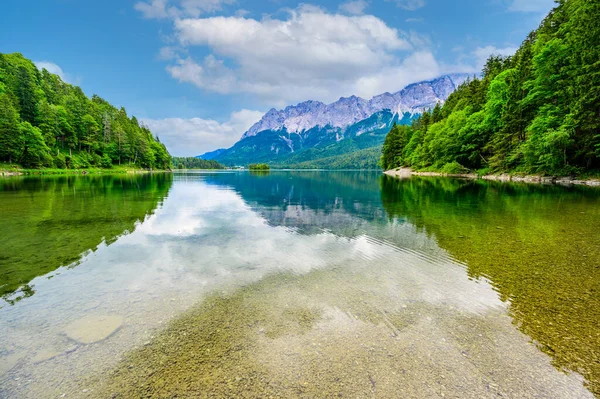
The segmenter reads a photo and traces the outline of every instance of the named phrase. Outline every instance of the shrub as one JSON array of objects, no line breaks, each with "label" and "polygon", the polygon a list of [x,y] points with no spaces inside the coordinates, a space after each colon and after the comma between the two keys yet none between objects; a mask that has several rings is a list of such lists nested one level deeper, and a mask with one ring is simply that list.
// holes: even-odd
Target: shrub
[{"label": "shrub", "polygon": [[250,170],[254,170],[267,171],[270,169],[269,165],[265,164],[250,164],[249,167]]},{"label": "shrub", "polygon": [[100,166],[103,168],[107,168],[107,169],[112,167],[112,161],[111,157],[107,154],[104,154],[100,161]]},{"label": "shrub", "polygon": [[441,172],[447,174],[462,174],[467,173],[470,171],[468,169],[462,166],[462,165],[455,161],[449,163],[447,163],[441,168]]},{"label": "shrub", "polygon": [[56,168],[63,169],[67,168],[67,165],[65,155],[64,155],[60,153],[54,158],[54,165]]}]

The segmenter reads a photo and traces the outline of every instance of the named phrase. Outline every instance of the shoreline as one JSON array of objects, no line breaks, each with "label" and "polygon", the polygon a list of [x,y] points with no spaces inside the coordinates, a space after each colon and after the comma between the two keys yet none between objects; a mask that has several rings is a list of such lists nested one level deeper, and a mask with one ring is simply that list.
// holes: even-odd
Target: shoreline
[{"label": "shoreline", "polygon": [[41,176],[64,175],[79,175],[83,176],[88,175],[98,175],[132,174],[155,173],[171,173],[171,170],[157,170],[135,169],[103,169],[100,168],[96,169],[14,169],[12,170],[0,169],[0,178],[6,177],[25,176]]},{"label": "shoreline", "polygon": [[398,168],[390,170],[384,171],[386,175],[399,178],[408,178],[412,176],[443,177],[470,179],[474,180],[479,179],[492,181],[511,182],[537,184],[560,185],[566,186],[575,185],[581,185],[595,187],[600,187],[600,180],[596,179],[587,179],[587,180],[568,177],[542,176],[536,175],[530,175],[520,176],[507,174],[491,175],[485,175],[481,176],[474,173],[456,174],[451,174],[436,172],[416,172],[409,168]]}]

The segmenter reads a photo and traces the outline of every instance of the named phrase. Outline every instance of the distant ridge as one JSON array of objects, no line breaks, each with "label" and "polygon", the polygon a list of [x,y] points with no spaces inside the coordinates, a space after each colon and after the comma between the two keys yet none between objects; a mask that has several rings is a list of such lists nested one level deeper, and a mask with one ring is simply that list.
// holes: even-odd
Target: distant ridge
[{"label": "distant ridge", "polygon": [[262,131],[269,130],[281,130],[285,128],[288,133],[297,133],[308,130],[316,126],[344,128],[365,119],[378,112],[388,110],[400,115],[407,113],[414,114],[420,114],[427,109],[432,108],[438,103],[443,103],[454,90],[469,78],[469,74],[453,74],[443,76],[434,80],[415,83],[394,94],[386,93],[374,97],[368,101],[356,96],[344,97],[335,102],[328,105],[318,101],[309,100],[294,106],[289,106],[282,110],[271,109],[261,120],[254,125],[243,135],[242,139],[253,136]]},{"label": "distant ridge", "polygon": [[216,158],[225,151],[227,150],[223,148],[208,152],[195,157],[205,160],[213,160]]}]

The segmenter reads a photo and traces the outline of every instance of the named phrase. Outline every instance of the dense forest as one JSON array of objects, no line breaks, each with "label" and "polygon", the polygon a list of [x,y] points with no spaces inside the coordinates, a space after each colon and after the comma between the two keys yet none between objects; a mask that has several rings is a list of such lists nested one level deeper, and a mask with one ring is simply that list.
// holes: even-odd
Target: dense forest
[{"label": "dense forest", "polygon": [[224,169],[224,166],[216,161],[212,160],[205,160],[200,158],[192,157],[173,157],[172,160],[173,167],[176,169]]},{"label": "dense forest", "polygon": [[57,76],[44,69],[40,72],[33,62],[18,54],[0,54],[0,161],[32,168],[46,167],[78,169],[92,167],[110,168],[114,165],[129,165],[133,167],[167,169],[171,167],[171,158],[165,146],[143,125],[134,117],[129,117],[124,108],[117,109],[105,100],[95,95],[90,99],[84,94],[81,88],[65,83]]},{"label": "dense forest", "polygon": [[295,163],[290,163],[282,165],[278,164],[273,165],[277,168],[304,169],[320,169],[343,170],[380,170],[379,161],[381,157],[382,146],[381,145],[338,155],[311,160]]},{"label": "dense forest", "polygon": [[560,0],[536,31],[529,35],[513,57],[493,56],[489,58],[480,77],[475,77],[458,88],[443,105],[423,114],[409,126],[394,126],[386,138],[380,163],[384,169],[406,166],[419,170],[441,171],[450,173],[473,170],[483,173],[514,172],[559,175],[597,173],[600,168],[600,25],[597,20],[600,13],[600,2],[585,0]]}]

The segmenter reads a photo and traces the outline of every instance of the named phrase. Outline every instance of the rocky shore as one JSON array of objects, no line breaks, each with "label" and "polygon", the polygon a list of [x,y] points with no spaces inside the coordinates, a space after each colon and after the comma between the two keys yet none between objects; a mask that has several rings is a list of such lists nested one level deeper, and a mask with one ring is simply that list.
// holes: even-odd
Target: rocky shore
[{"label": "rocky shore", "polygon": [[18,176],[23,174],[22,172],[16,171],[0,170],[0,176],[7,176],[5,177],[12,176]]},{"label": "rocky shore", "polygon": [[600,180],[596,179],[578,179],[574,177],[560,177],[550,176],[528,175],[523,176],[506,174],[492,175],[487,175],[481,176],[473,173],[461,174],[449,174],[434,172],[416,172],[409,168],[398,168],[383,172],[387,175],[400,178],[407,178],[413,176],[437,176],[458,178],[492,180],[506,182],[517,182],[543,184],[574,185],[583,185],[600,187]]}]

